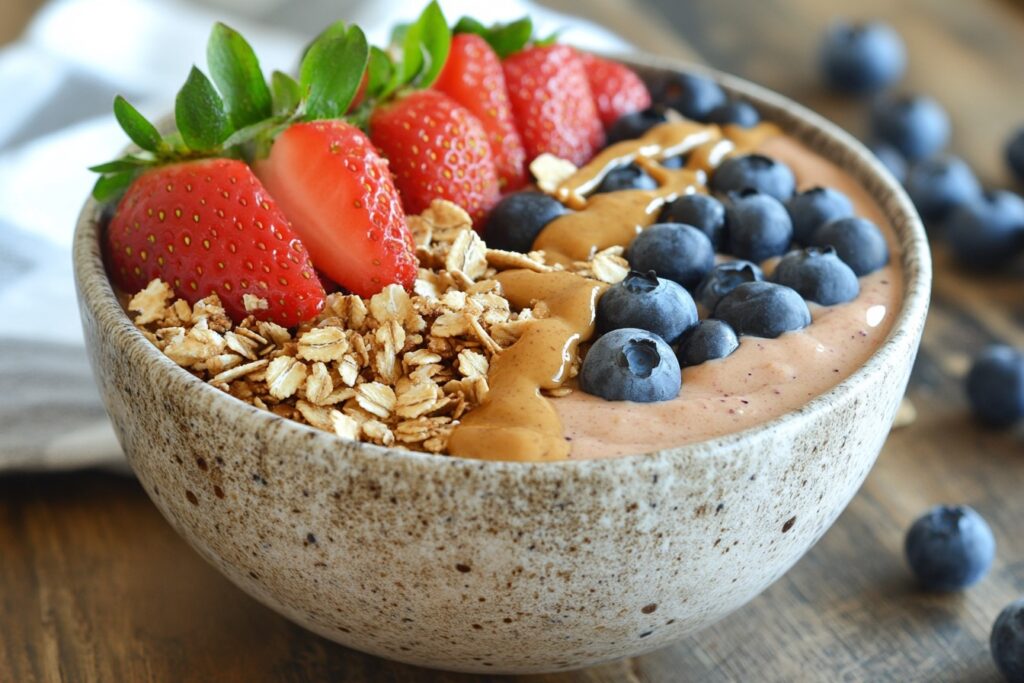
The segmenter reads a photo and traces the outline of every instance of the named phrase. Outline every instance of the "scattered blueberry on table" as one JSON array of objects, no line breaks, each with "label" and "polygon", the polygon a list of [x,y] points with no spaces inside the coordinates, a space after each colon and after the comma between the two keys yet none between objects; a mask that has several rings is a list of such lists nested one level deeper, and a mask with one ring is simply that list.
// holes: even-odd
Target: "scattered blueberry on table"
[{"label": "scattered blueberry on table", "polygon": [[821,48],[821,67],[826,84],[834,89],[854,94],[862,94],[876,92],[895,82],[903,75],[906,65],[906,54],[902,39],[892,27],[879,21],[856,24],[836,22],[827,31]]},{"label": "scattered blueberry on table", "polygon": [[494,207],[488,217],[484,233],[488,245],[494,248],[525,253],[530,251],[537,236],[546,225],[556,218],[567,212],[565,208],[557,199],[539,192],[525,191],[507,195]]},{"label": "scattered blueberry on table", "polygon": [[987,268],[1001,265],[1011,260],[1024,249],[1024,200],[1017,194],[1007,191],[986,191],[973,199],[954,207],[944,223],[945,237],[955,258],[964,265],[975,268]]},{"label": "scattered blueberry on table", "polygon": [[809,247],[804,249],[791,251],[782,258],[776,266],[772,278],[774,282],[790,287],[800,294],[804,299],[826,306],[848,302],[857,297],[860,291],[858,279],[853,270],[837,256],[836,251],[831,247]]},{"label": "scattered blueberry on table", "polygon": [[748,189],[736,194],[731,195],[726,206],[726,217],[729,240],[729,252],[736,257],[759,263],[769,258],[783,254],[790,246],[793,236],[792,222],[783,204],[773,196],[752,189]]},{"label": "scattered blueberry on table", "polygon": [[642,231],[629,246],[627,257],[631,268],[640,272],[655,271],[659,276],[673,281],[689,289],[697,285],[704,276],[714,265],[715,252],[709,237],[693,226],[679,223],[657,223]]},{"label": "scattered blueberry on table", "polygon": [[994,623],[990,636],[990,648],[994,662],[1002,675],[1008,683],[1024,683],[1024,597],[1011,603],[1001,611]]},{"label": "scattered blueberry on table", "polygon": [[891,145],[883,142],[876,141],[869,144],[869,148],[886,169],[890,172],[897,181],[901,183],[905,182],[908,170],[908,164],[901,152]]},{"label": "scattered blueberry on table", "polygon": [[786,332],[803,329],[811,323],[810,312],[803,298],[791,288],[771,282],[758,281],[740,284],[720,300],[714,310],[713,317],[725,321],[740,335],[749,335],[767,338],[776,338]]},{"label": "scattered blueberry on table", "polygon": [[877,139],[894,147],[908,160],[915,161],[927,158],[943,150],[949,141],[951,126],[948,114],[933,98],[920,95],[904,95],[877,100],[872,110],[871,122],[874,135]]},{"label": "scattered blueberry on table", "polygon": [[721,320],[713,319],[704,319],[685,333],[679,343],[677,354],[681,367],[690,367],[699,365],[711,360],[725,358],[737,349],[740,344],[736,333],[729,324]]},{"label": "scattered blueberry on table", "polygon": [[1006,160],[1010,168],[1016,176],[1019,181],[1024,182],[1024,126],[1021,126],[1012,134],[1007,144],[1005,152]]},{"label": "scattered blueberry on table", "polygon": [[579,386],[585,392],[609,400],[622,400],[638,402],[659,402],[677,397],[681,388],[681,373],[679,363],[671,347],[657,335],[648,331],[634,328],[624,328],[605,333],[594,342],[584,360],[579,373]]},{"label": "scattered blueberry on table", "polygon": [[655,333],[671,345],[699,321],[697,308],[689,292],[676,282],[659,278],[653,270],[646,273],[631,271],[624,280],[611,286],[599,299],[597,311],[597,326],[599,331],[605,332],[622,328],[639,328]]},{"label": "scattered blueberry on table", "polygon": [[993,427],[1006,427],[1024,417],[1024,352],[1006,345],[991,345],[976,357],[966,379],[966,392],[972,413],[980,422]]},{"label": "scattered blueberry on table", "polygon": [[905,553],[910,567],[918,581],[924,588],[936,591],[955,591],[971,586],[979,580],[988,572],[995,555],[995,540],[987,521],[969,506],[948,506],[940,505],[933,508],[915,521],[908,531],[905,541]]},{"label": "scattered blueberry on table", "polygon": [[937,156],[914,165],[909,171],[906,182],[906,188],[918,211],[926,221],[942,221],[956,206],[975,199],[981,192],[981,186],[974,173],[964,160],[954,156]]}]

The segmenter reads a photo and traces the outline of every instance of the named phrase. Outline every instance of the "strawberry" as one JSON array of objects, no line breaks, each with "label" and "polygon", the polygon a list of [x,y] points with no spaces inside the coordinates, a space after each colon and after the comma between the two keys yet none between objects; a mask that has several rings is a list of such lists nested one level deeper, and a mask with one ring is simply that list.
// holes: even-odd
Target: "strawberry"
[{"label": "strawberry", "polygon": [[487,134],[502,190],[506,192],[517,190],[526,184],[525,151],[514,121],[505,82],[504,72],[498,55],[483,37],[470,33],[462,33],[453,37],[448,58],[443,69],[433,87],[447,95],[478,118]]},{"label": "strawberry", "polygon": [[568,160],[578,165],[585,164],[604,143],[604,132],[592,95],[582,60],[574,49],[568,46],[555,44],[529,47],[507,57],[503,63],[507,87],[516,123],[526,149],[528,161],[546,152]]},{"label": "strawberry", "polygon": [[587,53],[580,53],[585,69],[597,111],[603,125],[607,129],[623,115],[640,111],[651,105],[651,96],[646,86],[636,73],[622,64]]},{"label": "strawberry", "polygon": [[388,284],[397,283],[410,289],[417,274],[418,263],[399,197],[386,163],[359,129],[337,119],[293,124],[276,138],[267,158],[255,162],[255,171],[292,221],[294,229],[309,249],[312,260],[330,279],[356,294],[370,297]]},{"label": "strawberry", "polygon": [[499,180],[487,136],[479,120],[466,109],[444,94],[433,90],[419,90],[375,109],[370,119],[371,139],[388,159],[406,209],[410,213],[421,213],[436,198],[447,199],[463,207],[478,225],[500,198]]},{"label": "strawberry", "polygon": [[172,284],[176,295],[192,303],[216,292],[230,318],[240,322],[248,313],[243,298],[247,293],[264,300],[267,307],[251,310],[256,317],[290,327],[315,316],[325,305],[325,293],[303,246],[290,227],[287,219],[247,165],[237,160],[211,159],[165,165],[147,171],[136,178],[120,201],[108,227],[105,246],[110,272],[116,284],[127,292],[138,292],[156,277]]}]

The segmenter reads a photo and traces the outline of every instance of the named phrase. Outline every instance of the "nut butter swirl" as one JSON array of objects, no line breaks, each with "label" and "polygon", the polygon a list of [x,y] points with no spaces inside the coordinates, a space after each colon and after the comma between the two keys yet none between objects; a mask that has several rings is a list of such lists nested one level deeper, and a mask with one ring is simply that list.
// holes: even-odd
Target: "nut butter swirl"
[{"label": "nut butter swirl", "polygon": [[[534,250],[543,250],[548,263],[567,263],[587,259],[595,252],[617,245],[627,246],[644,227],[654,222],[662,206],[683,194],[706,191],[707,173],[731,153],[752,148],[762,140],[779,132],[773,124],[761,124],[749,130],[730,125],[723,127],[686,121],[675,121],[657,125],[639,138],[620,142],[606,148],[557,187],[554,194],[565,206],[576,210],[554,220],[539,234],[533,245]],[[653,190],[623,190],[586,197],[609,172],[634,161],[653,177],[659,186]],[[676,170],[665,168],[656,162],[680,154],[688,154],[686,167]]]},{"label": "nut butter swirl", "polygon": [[[566,382],[579,344],[593,335],[597,301],[607,285],[563,271],[543,272],[508,270],[496,276],[512,306],[519,309],[544,303],[550,315],[532,320],[518,340],[493,360],[488,375],[490,390],[486,399],[455,428],[449,441],[449,454],[487,460],[546,461],[567,459],[571,449],[558,414],[541,390],[558,388]],[[610,145],[556,188],[554,195],[572,211],[550,223],[535,240],[534,249],[543,250],[548,262],[565,264],[588,259],[597,251],[618,245],[627,246],[644,227],[653,223],[663,205],[681,195],[705,190],[707,173],[731,153],[748,149],[779,131],[769,123],[747,130],[733,126],[720,127],[685,121],[676,121],[658,125],[639,138]],[[635,162],[654,178],[659,188],[652,190],[626,190],[587,196],[611,170]],[[668,169],[657,162],[680,153],[689,155],[684,169]]]},{"label": "nut butter swirl", "polygon": [[516,342],[493,359],[488,375],[490,390],[482,405],[466,415],[449,439],[449,452],[453,455],[482,459],[532,461],[566,459],[571,447],[565,439],[561,421],[548,399],[541,395],[540,389],[556,389],[566,382],[580,341],[588,339],[593,334],[597,300],[606,287],[603,283],[566,272],[536,272],[525,270],[510,270],[496,275],[505,296],[514,308],[543,305],[550,311],[548,317],[533,319]]}]

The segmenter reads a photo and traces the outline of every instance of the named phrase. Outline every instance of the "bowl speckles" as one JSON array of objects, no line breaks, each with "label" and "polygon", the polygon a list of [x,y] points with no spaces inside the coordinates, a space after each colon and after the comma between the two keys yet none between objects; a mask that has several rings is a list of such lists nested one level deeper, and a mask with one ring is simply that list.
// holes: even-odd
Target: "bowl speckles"
[{"label": "bowl speckles", "polygon": [[[205,558],[253,596],[307,628],[353,648],[420,665],[464,671],[523,672],[571,669],[654,649],[709,624],[753,598],[797,561],[840,514],[869,471],[890,427],[916,353],[927,308],[931,268],[923,229],[904,193],[863,148],[839,129],[783,98],[738,79],[717,75],[728,89],[756,104],[763,116],[846,169],[868,189],[892,223],[901,243],[906,286],[903,308],[886,343],[849,379],[797,411],[762,426],[705,443],[612,460],[537,464],[481,462],[398,451],[352,443],[244,405],[177,368],[138,333],[120,307],[103,271],[98,238],[101,207],[90,201],[83,210],[74,243],[75,272],[88,349],[106,406],[134,471],[165,517]],[[685,66],[657,59],[631,60],[645,75]]]}]

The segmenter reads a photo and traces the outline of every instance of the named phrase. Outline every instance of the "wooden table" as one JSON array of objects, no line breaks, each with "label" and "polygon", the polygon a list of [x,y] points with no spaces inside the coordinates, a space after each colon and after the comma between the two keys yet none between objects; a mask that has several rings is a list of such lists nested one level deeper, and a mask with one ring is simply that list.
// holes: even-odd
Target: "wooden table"
[{"label": "wooden table", "polygon": [[[933,308],[910,394],[919,416],[914,424],[893,433],[866,485],[836,525],[798,566],[751,604],[710,629],[653,654],[576,673],[522,678],[535,682],[804,681],[997,681],[986,646],[990,624],[1002,606],[1024,592],[1024,429],[996,434],[977,428],[966,415],[960,382],[970,354],[988,342],[1001,339],[1024,347],[1024,273],[971,277],[956,270],[939,246]],[[0,602],[5,626],[0,651],[0,680],[196,681],[476,681],[495,680],[420,670],[350,651],[301,630],[251,600],[208,567],[175,536],[133,481],[113,475],[11,476],[0,481]],[[847,3],[851,15],[886,17],[900,29],[909,45],[911,67],[905,86],[931,93],[948,105],[956,122],[955,150],[969,159],[989,184],[1009,183],[999,158],[1002,142],[1012,125],[1024,121],[1024,5],[996,1],[859,0]],[[815,44],[832,10],[809,0],[697,0],[673,10],[671,26],[638,3],[626,10],[612,0],[588,3],[588,12],[653,50],[696,58],[756,80],[812,105],[856,132],[862,132],[866,106],[822,93],[815,78]],[[992,523],[1000,549],[993,571],[979,585],[959,595],[929,595],[916,590],[900,555],[904,529],[917,514],[938,501],[973,504]]]}]

